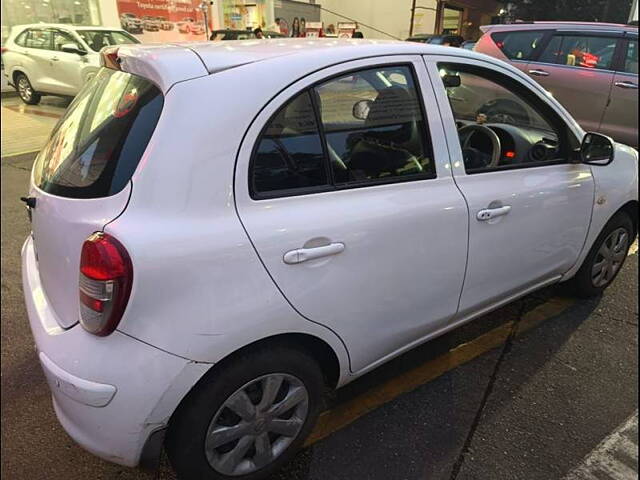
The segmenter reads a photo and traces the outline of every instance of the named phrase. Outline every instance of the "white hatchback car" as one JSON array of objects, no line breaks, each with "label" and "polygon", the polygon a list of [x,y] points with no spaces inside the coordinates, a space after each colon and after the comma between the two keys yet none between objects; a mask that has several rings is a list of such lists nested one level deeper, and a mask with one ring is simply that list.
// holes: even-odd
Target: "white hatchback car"
[{"label": "white hatchback car", "polygon": [[100,57],[99,52],[104,46],[141,43],[126,31],[100,27],[82,27],[63,24],[33,24],[14,27],[2,50],[4,69],[3,73],[10,85],[14,86],[22,100],[27,104],[38,104],[42,95],[75,96],[80,90],[96,73],[100,67]]},{"label": "white hatchback car", "polygon": [[618,274],[638,227],[638,153],[599,134],[587,134],[539,84],[508,64],[476,52],[407,42],[280,39],[161,46],[125,46],[103,50],[104,67],[72,103],[34,164],[27,203],[33,229],[22,250],[24,290],[29,319],[60,423],[79,444],[107,460],[130,466],[153,464],[163,444],[180,478],[264,478],[290,458],[314,426],[325,387],[338,388],[409,349],[541,287],[570,279],[579,295],[599,295]]}]

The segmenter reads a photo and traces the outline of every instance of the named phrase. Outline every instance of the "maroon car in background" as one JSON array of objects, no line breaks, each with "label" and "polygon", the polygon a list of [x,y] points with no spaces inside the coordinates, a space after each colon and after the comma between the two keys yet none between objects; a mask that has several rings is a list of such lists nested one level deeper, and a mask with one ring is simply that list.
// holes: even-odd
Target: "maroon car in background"
[{"label": "maroon car in background", "polygon": [[638,26],[598,23],[558,22],[533,22],[502,25],[491,25],[480,27],[484,33],[473,50],[505,60],[529,75],[542,85],[569,111],[585,130],[600,132],[610,136],[617,141],[638,148]]}]

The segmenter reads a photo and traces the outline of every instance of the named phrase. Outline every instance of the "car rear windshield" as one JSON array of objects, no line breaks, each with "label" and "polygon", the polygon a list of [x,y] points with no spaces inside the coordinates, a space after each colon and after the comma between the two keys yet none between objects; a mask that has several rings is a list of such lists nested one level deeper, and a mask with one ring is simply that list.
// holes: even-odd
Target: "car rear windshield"
[{"label": "car rear windshield", "polygon": [[92,50],[99,52],[103,46],[107,46],[125,44],[140,43],[139,40],[125,32],[121,31],[89,30],[78,30],[77,32]]},{"label": "car rear windshield", "polygon": [[87,83],[69,107],[66,113],[55,128],[48,142],[38,155],[34,168],[34,181],[39,188],[53,195],[77,198],[96,198],[112,195],[122,190],[131,177],[153,133],[162,109],[164,98],[159,89],[146,79],[120,71],[102,68],[91,81]]}]

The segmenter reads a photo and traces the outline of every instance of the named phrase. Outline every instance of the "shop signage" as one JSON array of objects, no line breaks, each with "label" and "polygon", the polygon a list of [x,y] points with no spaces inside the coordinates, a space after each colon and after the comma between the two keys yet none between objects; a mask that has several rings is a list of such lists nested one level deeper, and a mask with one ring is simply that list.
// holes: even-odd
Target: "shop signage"
[{"label": "shop signage", "polygon": [[338,22],[338,37],[341,38],[351,38],[356,29],[357,28],[355,23],[342,22]]},{"label": "shop signage", "polygon": [[205,39],[205,26],[202,12],[199,7],[201,0],[116,0],[120,21],[122,28],[135,36],[144,42],[155,42],[201,40]]},{"label": "shop signage", "polygon": [[322,22],[306,22],[306,37],[315,38],[322,36],[322,30],[323,26]]}]

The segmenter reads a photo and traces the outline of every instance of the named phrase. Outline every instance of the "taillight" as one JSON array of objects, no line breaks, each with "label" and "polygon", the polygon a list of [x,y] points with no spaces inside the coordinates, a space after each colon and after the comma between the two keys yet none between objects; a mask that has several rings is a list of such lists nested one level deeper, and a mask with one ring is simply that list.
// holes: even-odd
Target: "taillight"
[{"label": "taillight", "polygon": [[5,47],[1,47],[0,50],[1,53],[3,54],[7,52],[8,50],[9,49]]},{"label": "taillight", "polygon": [[126,250],[120,242],[110,235],[100,232],[96,232],[86,239],[82,247],[80,266],[79,288],[80,306],[80,322],[85,329],[91,333],[100,336],[106,336],[114,331],[121,319],[127,304],[131,290],[133,275],[132,263]]},{"label": "taillight", "polygon": [[101,65],[104,67],[116,70],[121,70],[120,62],[122,62],[118,56],[118,51],[119,47],[109,46],[111,47],[105,47],[100,51]]}]

